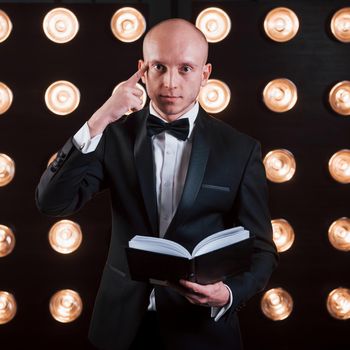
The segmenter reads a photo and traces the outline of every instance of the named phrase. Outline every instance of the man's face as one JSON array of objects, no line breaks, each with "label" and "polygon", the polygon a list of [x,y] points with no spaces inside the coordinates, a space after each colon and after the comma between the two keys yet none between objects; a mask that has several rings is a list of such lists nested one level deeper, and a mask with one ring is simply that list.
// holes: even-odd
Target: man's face
[{"label": "man's face", "polygon": [[[144,61],[148,66],[148,70],[143,77],[143,81],[146,85],[148,95],[152,101],[155,108],[162,116],[170,121],[174,120],[191,108],[196,100],[201,86],[205,85],[209,77],[211,70],[211,64],[205,65],[205,53],[202,42],[198,43],[198,35],[175,35],[169,36],[164,33],[160,33],[157,35],[153,35],[147,43],[144,54]],[[143,60],[139,60],[139,67],[143,65]]]}]

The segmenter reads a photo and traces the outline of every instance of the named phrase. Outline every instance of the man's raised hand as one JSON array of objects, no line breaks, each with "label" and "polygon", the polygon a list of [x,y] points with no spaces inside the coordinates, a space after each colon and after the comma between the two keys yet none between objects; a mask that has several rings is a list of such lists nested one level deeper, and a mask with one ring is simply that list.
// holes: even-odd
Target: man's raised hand
[{"label": "man's raised hand", "polygon": [[148,65],[144,64],[141,68],[122,84],[118,88],[115,92],[92,116],[88,121],[88,124],[91,138],[98,134],[103,132],[107,125],[118,120],[120,118],[129,110],[136,111],[140,110],[142,106],[142,91],[136,87],[136,84],[148,69]]}]

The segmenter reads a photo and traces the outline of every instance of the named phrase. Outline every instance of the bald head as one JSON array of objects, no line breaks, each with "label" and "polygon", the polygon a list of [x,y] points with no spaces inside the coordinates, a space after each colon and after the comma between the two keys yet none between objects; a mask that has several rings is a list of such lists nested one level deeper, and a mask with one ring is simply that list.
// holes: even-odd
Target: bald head
[{"label": "bald head", "polygon": [[206,63],[208,56],[208,43],[203,33],[194,25],[190,22],[179,18],[164,20],[151,28],[144,38],[143,45],[143,52],[144,60],[147,62],[151,51],[154,46],[166,43],[174,45],[181,47],[188,45],[195,46],[202,57],[203,64]]},{"label": "bald head", "polygon": [[196,102],[201,87],[206,84],[211,72],[211,63],[206,63],[208,54],[208,44],[203,34],[191,23],[182,19],[171,19],[159,23],[148,32],[144,39],[143,46],[143,60],[139,60],[139,68],[144,67],[145,72],[141,80],[146,84],[147,93],[155,110],[166,120],[171,121],[176,119],[191,109]]}]

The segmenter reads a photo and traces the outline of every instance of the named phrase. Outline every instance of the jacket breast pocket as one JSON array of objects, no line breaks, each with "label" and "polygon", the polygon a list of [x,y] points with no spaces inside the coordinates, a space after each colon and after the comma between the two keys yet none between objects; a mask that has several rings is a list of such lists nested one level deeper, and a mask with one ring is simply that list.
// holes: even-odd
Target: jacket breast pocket
[{"label": "jacket breast pocket", "polygon": [[234,198],[234,196],[231,188],[227,186],[218,185],[214,184],[203,183],[198,194],[197,199],[197,203],[200,204],[200,208],[205,211],[206,210],[220,212],[225,212],[230,209]]},{"label": "jacket breast pocket", "polygon": [[202,188],[210,189],[218,191],[229,192],[230,192],[230,187],[216,185],[208,184],[202,184]]}]

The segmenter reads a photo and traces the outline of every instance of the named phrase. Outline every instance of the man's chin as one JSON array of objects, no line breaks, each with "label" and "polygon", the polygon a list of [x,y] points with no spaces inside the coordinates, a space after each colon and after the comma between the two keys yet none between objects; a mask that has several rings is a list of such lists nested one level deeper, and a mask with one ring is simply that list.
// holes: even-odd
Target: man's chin
[{"label": "man's chin", "polygon": [[163,103],[161,106],[157,106],[160,111],[165,115],[170,117],[174,117],[179,116],[185,113],[189,106],[179,106],[168,104],[164,105]]}]

